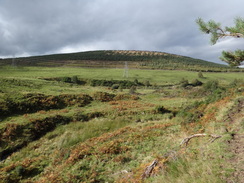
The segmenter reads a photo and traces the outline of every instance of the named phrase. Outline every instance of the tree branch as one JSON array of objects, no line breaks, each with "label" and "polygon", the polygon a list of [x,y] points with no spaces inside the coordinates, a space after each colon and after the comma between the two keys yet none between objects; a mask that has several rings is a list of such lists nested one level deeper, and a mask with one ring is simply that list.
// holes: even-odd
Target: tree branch
[{"label": "tree branch", "polygon": [[228,37],[233,37],[240,38],[244,38],[244,35],[241,33],[228,33],[230,34],[226,33],[222,33],[224,34],[220,34],[219,38]]}]

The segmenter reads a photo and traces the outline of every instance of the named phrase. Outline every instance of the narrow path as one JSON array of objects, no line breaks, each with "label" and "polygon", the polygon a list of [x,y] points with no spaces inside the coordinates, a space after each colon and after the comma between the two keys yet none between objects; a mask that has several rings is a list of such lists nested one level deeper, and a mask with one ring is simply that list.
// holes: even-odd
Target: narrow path
[{"label": "narrow path", "polygon": [[244,100],[240,100],[238,105],[237,108],[234,113],[232,113],[229,117],[230,121],[230,125],[234,126],[233,127],[232,131],[233,133],[233,138],[230,142],[229,147],[230,147],[230,151],[234,154],[234,157],[229,160],[229,164],[230,163],[232,168],[235,170],[231,176],[231,177],[228,178],[227,183],[244,183]]},{"label": "narrow path", "polygon": [[227,182],[230,183],[244,183],[244,134],[235,134],[232,141],[231,140],[230,147],[231,151],[234,155],[234,157],[230,159],[230,162],[235,171],[232,176]]}]

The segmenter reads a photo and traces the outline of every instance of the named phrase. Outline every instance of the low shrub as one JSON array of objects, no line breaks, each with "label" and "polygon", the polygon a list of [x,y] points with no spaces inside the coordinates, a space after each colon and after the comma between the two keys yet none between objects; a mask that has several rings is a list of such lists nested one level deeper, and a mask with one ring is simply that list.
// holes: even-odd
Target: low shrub
[{"label": "low shrub", "polygon": [[191,83],[192,87],[193,85],[194,87],[203,85],[204,84],[200,81],[196,79],[192,81]]},{"label": "low shrub", "polygon": [[108,102],[113,100],[115,96],[115,94],[111,94],[106,92],[95,92],[93,95],[93,99],[96,100],[104,102]]},{"label": "low shrub", "polygon": [[41,94],[35,94],[31,93],[33,94],[27,94],[23,96],[17,98],[9,97],[7,96],[4,100],[0,102],[0,109],[1,117],[3,118],[9,115],[18,114],[23,114],[36,112],[41,110],[60,109],[61,109],[68,106],[75,105],[77,104],[80,108],[88,104],[93,100],[92,97],[86,94],[73,95],[67,94],[63,94],[58,96],[54,96]]},{"label": "low shrub", "polygon": [[68,83],[72,83],[71,82],[72,79],[69,77],[63,77],[62,80],[62,82]]},{"label": "low shrub", "polygon": [[173,112],[167,109],[163,106],[157,106],[154,111],[156,114],[161,114],[170,113]]},{"label": "low shrub", "polygon": [[77,76],[73,76],[71,79],[71,82],[77,84],[79,83],[79,80]]},{"label": "low shrub", "polygon": [[131,87],[136,85],[137,86],[145,86],[145,85],[137,80],[137,79],[133,82],[134,81],[122,80],[102,80],[92,79],[94,80],[90,80],[90,86],[94,86],[92,87],[98,86],[113,87],[117,87],[114,89],[118,89],[120,87],[124,89],[126,88],[127,89],[131,88]]},{"label": "low shrub", "polygon": [[120,85],[118,84],[113,84],[111,88],[114,90],[117,89],[119,89]]},{"label": "low shrub", "polygon": [[198,73],[198,77],[200,78],[204,78],[204,77],[201,71],[199,72]]},{"label": "low shrub", "polygon": [[217,89],[218,87],[219,89],[219,82],[216,80],[212,80],[207,82],[203,85],[204,90],[209,91],[213,91]]},{"label": "low shrub", "polygon": [[179,84],[180,84],[180,86],[184,88],[188,86],[189,85],[189,81],[187,79],[183,78],[182,79]]}]

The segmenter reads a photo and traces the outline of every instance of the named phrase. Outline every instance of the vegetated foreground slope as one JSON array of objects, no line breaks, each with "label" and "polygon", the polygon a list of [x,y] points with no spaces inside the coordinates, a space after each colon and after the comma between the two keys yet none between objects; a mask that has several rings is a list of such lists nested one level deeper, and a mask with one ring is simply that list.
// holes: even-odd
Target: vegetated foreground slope
[{"label": "vegetated foreground slope", "polygon": [[[222,182],[226,180],[234,182],[241,182],[242,164],[234,165],[242,157],[229,149],[242,147],[240,138],[244,131],[243,110],[244,99],[243,80],[228,80],[228,83],[209,80],[207,74],[201,79],[202,83],[195,85],[192,81],[180,80],[176,83],[167,86],[160,82],[153,85],[139,85],[145,81],[137,80],[133,82],[137,89],[125,88],[100,87],[107,80],[96,80],[97,85],[79,84],[79,78],[73,78],[71,83],[61,80],[45,80],[36,76],[30,80],[27,73],[17,69],[14,74],[1,79],[0,100],[1,117],[0,128],[0,153],[1,157],[0,168],[0,182],[110,182]],[[201,134],[202,137],[192,138],[189,143],[180,145],[183,139],[194,134]],[[146,171],[148,166],[152,171]],[[182,77],[188,74],[183,72]],[[220,138],[213,139],[216,135]],[[231,77],[227,73],[225,77]]]},{"label": "vegetated foreground slope", "polygon": [[13,59],[4,59],[0,60],[1,65],[7,65],[30,66],[45,66],[52,67],[59,66],[82,67],[90,67],[113,68],[124,68],[126,60],[129,68],[150,69],[168,69],[173,70],[178,69],[183,70],[206,71],[236,71],[240,72],[244,69],[234,69],[227,66],[193,58],[177,55],[162,52],[142,51],[116,51],[108,50],[106,51],[92,51],[75,53],[63,54],[58,54],[38,56],[17,58]]}]

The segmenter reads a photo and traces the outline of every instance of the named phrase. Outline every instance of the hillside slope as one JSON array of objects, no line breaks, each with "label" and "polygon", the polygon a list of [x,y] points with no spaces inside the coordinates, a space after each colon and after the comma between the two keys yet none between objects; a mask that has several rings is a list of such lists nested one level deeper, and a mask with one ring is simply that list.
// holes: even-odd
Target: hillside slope
[{"label": "hillside slope", "polygon": [[[237,161],[242,160],[242,154],[234,151],[242,147],[243,122],[244,86],[243,80],[237,80],[231,79],[223,84],[213,80],[204,72],[203,84],[196,86],[191,85],[183,86],[181,81],[171,85],[138,86],[133,93],[128,89],[124,88],[120,90],[106,87],[82,85],[53,80],[44,80],[38,75],[34,75],[40,68],[36,66],[34,72],[27,69],[9,69],[6,75],[1,72],[0,105],[0,182],[7,183],[19,182],[23,183],[90,182],[125,182],[153,182],[167,183],[208,182],[221,183],[229,179],[232,183],[243,180],[238,177],[241,173],[243,164],[235,165]],[[200,134],[199,138],[192,138],[189,143],[181,144],[181,142],[194,134]],[[67,76],[64,68],[51,68],[54,74],[60,69],[63,76]],[[216,75],[223,74],[222,80],[231,76],[227,73],[213,73]],[[177,71],[183,77],[189,76],[190,72]],[[150,173],[145,173],[149,165],[154,165]],[[111,69],[104,69],[109,75],[107,79],[111,77]],[[78,68],[80,76],[87,75]],[[143,70],[143,78],[147,75],[148,70]],[[168,78],[162,73],[158,78]],[[74,74],[70,68],[66,68],[70,73]],[[170,76],[175,78],[175,73]]]},{"label": "hillside slope", "polygon": [[208,62],[203,60],[177,55],[162,52],[142,51],[118,51],[108,50],[106,51],[91,51],[74,53],[60,54],[47,55],[39,56],[26,57],[11,59],[3,59],[0,61],[0,65],[6,65],[29,66],[43,66],[54,67],[58,66],[81,67],[92,67],[115,68],[123,68],[127,60],[129,68],[148,69],[166,69],[173,70],[178,69],[182,70],[213,71],[242,71],[242,69],[234,69],[224,65]]}]

